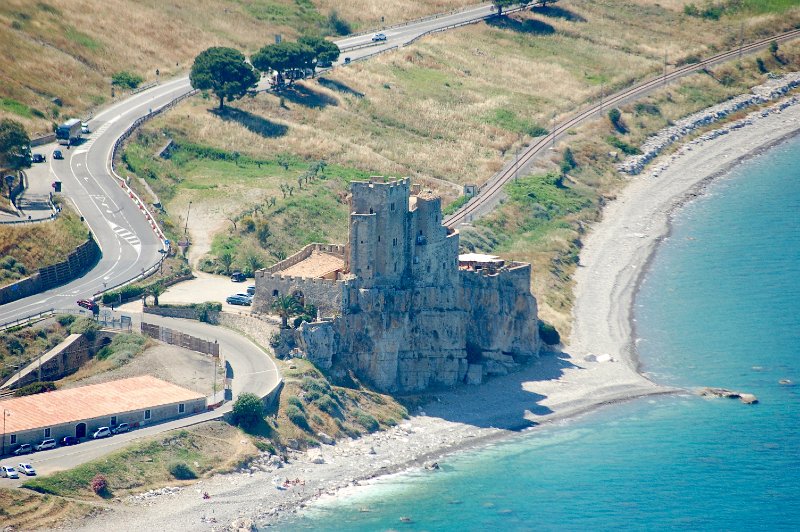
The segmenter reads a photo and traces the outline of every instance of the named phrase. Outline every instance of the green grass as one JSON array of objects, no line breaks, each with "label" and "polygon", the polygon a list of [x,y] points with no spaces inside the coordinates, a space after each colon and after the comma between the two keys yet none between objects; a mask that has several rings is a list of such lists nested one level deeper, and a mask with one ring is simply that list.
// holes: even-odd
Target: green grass
[{"label": "green grass", "polygon": [[258,20],[277,25],[296,27],[302,32],[319,31],[326,27],[326,19],[315,7],[310,0],[294,0],[294,5],[266,0],[257,0],[243,3],[244,10]]},{"label": "green grass", "polygon": [[[152,440],[134,444],[120,451],[69,470],[34,478],[25,482],[22,487],[41,493],[72,497],[95,498],[89,485],[95,474],[103,474],[107,479],[111,495],[139,490],[152,486],[165,485],[175,481],[169,469],[178,462],[191,464],[193,471],[199,475],[224,469],[232,459],[229,441],[234,429],[226,425],[219,424],[194,430],[181,430],[166,433]],[[225,439],[217,437],[216,433],[221,431]]]},{"label": "green grass", "polygon": [[0,98],[0,111],[5,111],[27,118],[37,117],[42,118],[46,115],[40,111],[32,108],[22,103],[11,98]]},{"label": "green grass", "polygon": [[506,109],[497,109],[484,118],[486,122],[510,131],[534,137],[546,135],[548,133],[546,129],[531,121],[519,117],[513,111]]},{"label": "green grass", "polygon": [[66,38],[81,46],[93,51],[98,51],[102,49],[102,44],[86,34],[70,26],[66,28],[65,34]]},{"label": "green grass", "polygon": [[460,196],[443,208],[443,215],[448,216],[454,213],[469,201],[470,197],[461,195],[463,196]]}]

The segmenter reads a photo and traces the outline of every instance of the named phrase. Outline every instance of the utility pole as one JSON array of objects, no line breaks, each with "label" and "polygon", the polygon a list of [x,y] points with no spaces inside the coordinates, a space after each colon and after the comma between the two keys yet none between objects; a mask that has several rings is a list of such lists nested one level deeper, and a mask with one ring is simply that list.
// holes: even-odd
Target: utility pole
[{"label": "utility pole", "polygon": [[186,236],[188,231],[188,223],[189,217],[192,201],[189,201],[188,207],[187,210],[187,215],[186,219],[185,224],[184,236]]},{"label": "utility pole", "polygon": [[556,115],[555,111],[552,116],[551,123],[551,149],[554,149],[554,147],[556,136],[556,126],[555,121]]},{"label": "utility pole", "polygon": [[5,448],[6,426],[6,417],[11,415],[11,412],[5,409],[3,409],[3,422],[2,445],[2,451],[0,451],[0,456],[1,456],[5,455]]},{"label": "utility pole", "polygon": [[217,377],[217,365],[220,358],[216,356],[212,356],[213,364],[212,363],[213,369],[213,400],[216,405],[216,393],[217,387],[216,383]]},{"label": "utility pole", "polygon": [[667,50],[665,45],[664,53],[664,57],[663,78],[663,83],[664,87],[666,85],[667,75]]},{"label": "utility pole", "polygon": [[600,102],[600,112],[601,114],[603,110],[604,98],[604,82],[601,82]]},{"label": "utility pole", "polygon": [[739,60],[743,59],[742,58],[743,51],[744,35],[744,21],[741,21],[740,26],[740,39],[739,56]]}]

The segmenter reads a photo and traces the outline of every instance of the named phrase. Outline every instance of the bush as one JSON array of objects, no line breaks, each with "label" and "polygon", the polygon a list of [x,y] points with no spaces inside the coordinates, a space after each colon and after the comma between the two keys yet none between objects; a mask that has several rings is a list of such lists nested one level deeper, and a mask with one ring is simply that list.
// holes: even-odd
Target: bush
[{"label": "bush", "polygon": [[32,395],[55,390],[56,386],[54,382],[50,381],[45,381],[39,382],[32,383],[15,390],[14,395],[20,397],[28,395]]},{"label": "bush", "polygon": [[244,429],[248,429],[254,427],[263,420],[264,405],[259,397],[251,393],[241,393],[238,397],[233,406],[232,415],[232,420],[234,424]]},{"label": "bush", "polygon": [[560,335],[555,327],[539,319],[538,324],[538,329],[539,335],[541,339],[545,344],[550,345],[556,345],[560,343]]},{"label": "bush", "polygon": [[177,462],[169,465],[169,472],[175,479],[180,480],[189,480],[197,478],[196,474],[186,463],[182,462]]},{"label": "bush", "polygon": [[106,477],[98,472],[93,478],[90,483],[90,487],[95,494],[102,495],[108,493],[108,483]]},{"label": "bush", "polygon": [[306,417],[303,411],[293,404],[290,404],[286,406],[285,412],[290,421],[299,427],[307,430],[310,428]]},{"label": "bush", "polygon": [[297,397],[296,396],[292,396],[287,399],[287,404],[289,405],[293,405],[300,409],[302,411],[306,410],[305,409],[305,408],[302,401]]},{"label": "bush", "polygon": [[133,89],[137,87],[142,82],[144,78],[137,74],[126,71],[121,71],[112,75],[112,85],[114,85],[126,88]]},{"label": "bush", "polygon": [[67,327],[71,325],[76,319],[76,315],[66,314],[58,314],[55,318],[58,323],[63,327]]},{"label": "bush", "polygon": [[364,427],[368,432],[376,432],[379,428],[379,423],[373,416],[362,410],[357,409],[353,415],[357,423]]},{"label": "bush", "polygon": [[94,341],[96,336],[96,332],[100,327],[92,318],[86,317],[79,318],[70,325],[68,333],[73,334],[82,334],[90,341]]},{"label": "bush", "polygon": [[612,135],[607,138],[607,142],[621,151],[627,155],[636,155],[641,153],[640,149],[637,147],[627,143],[621,139],[617,137]]},{"label": "bush", "polygon": [[323,395],[316,399],[314,403],[320,410],[332,416],[340,416],[339,406],[335,400],[331,396],[327,395]]},{"label": "bush", "polygon": [[560,165],[561,171],[563,175],[574,169],[577,165],[572,152],[568,146],[564,151],[562,161]]},{"label": "bush", "polygon": [[331,31],[340,36],[348,35],[353,32],[350,24],[346,21],[340,18],[337,12],[334,9],[330,14],[328,18],[328,25]]},{"label": "bush", "polygon": [[105,304],[110,304],[137,298],[141,297],[145,291],[144,287],[132,285],[128,285],[117,290],[110,291],[103,294],[102,301]]}]

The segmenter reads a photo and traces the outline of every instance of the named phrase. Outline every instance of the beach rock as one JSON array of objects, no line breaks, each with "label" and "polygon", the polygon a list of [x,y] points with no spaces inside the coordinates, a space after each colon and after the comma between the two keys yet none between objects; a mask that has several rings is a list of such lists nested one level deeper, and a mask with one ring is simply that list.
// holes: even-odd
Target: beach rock
[{"label": "beach rock", "polygon": [[317,435],[318,440],[322,443],[328,445],[333,445],[335,444],[335,440],[330,436],[323,432],[318,432]]},{"label": "beach rock", "polygon": [[747,404],[753,404],[758,403],[758,400],[756,396],[752,394],[744,393],[742,395],[741,393],[739,398],[742,403]]},{"label": "beach rock", "polygon": [[794,386],[794,382],[789,379],[781,379],[778,381],[780,385],[785,386]]},{"label": "beach rock", "polygon": [[252,519],[241,517],[234,520],[228,528],[228,530],[232,531],[243,532],[247,531],[256,530]]},{"label": "beach rock", "polygon": [[467,373],[465,379],[465,383],[469,385],[478,385],[482,384],[483,380],[483,366],[480,364],[469,364]]},{"label": "beach rock", "polygon": [[722,388],[707,387],[700,390],[699,393],[702,396],[729,398],[738,398],[743,404],[754,404],[759,402],[755,395],[747,393],[743,393]]}]

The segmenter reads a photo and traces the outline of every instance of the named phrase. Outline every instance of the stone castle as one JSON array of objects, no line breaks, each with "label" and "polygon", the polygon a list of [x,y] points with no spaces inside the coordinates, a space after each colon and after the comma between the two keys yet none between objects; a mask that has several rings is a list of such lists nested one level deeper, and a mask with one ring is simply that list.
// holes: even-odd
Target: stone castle
[{"label": "stone castle", "polygon": [[257,271],[253,312],[268,312],[276,297],[289,295],[318,308],[319,320],[302,324],[288,341],[296,350],[322,368],[350,369],[380,390],[394,392],[418,391],[462,383],[480,383],[486,375],[504,374],[539,354],[536,301],[530,291],[530,264],[502,261],[494,256],[472,254],[459,256],[459,234],[442,224],[441,198],[410,183],[409,178],[388,180],[376,177],[367,182],[353,182],[351,191],[349,241],[345,246],[313,244],[269,269]]}]

